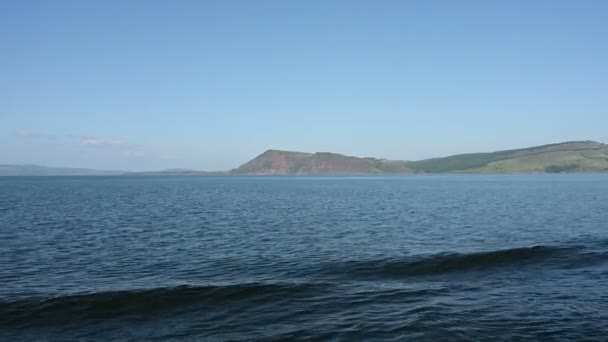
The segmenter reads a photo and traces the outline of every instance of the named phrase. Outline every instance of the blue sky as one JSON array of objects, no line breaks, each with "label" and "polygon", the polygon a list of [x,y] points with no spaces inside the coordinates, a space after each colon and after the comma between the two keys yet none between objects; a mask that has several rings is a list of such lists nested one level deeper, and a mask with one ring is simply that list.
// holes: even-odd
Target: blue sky
[{"label": "blue sky", "polygon": [[0,2],[0,163],[19,163],[129,170],[148,170],[178,167],[212,170],[233,168],[269,148],[314,152],[329,151],[347,154],[411,160],[468,152],[487,151],[572,140],[608,140],[608,1],[142,1],[49,1],[9,0]]}]

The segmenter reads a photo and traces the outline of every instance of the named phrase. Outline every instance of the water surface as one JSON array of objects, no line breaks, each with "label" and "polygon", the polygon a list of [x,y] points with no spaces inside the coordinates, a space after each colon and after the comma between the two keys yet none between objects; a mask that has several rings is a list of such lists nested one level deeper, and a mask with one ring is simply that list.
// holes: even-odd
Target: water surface
[{"label": "water surface", "polygon": [[396,340],[605,340],[608,328],[608,175],[446,175],[297,177],[73,177],[0,178],[0,340],[99,340],[120,339],[143,340]]}]

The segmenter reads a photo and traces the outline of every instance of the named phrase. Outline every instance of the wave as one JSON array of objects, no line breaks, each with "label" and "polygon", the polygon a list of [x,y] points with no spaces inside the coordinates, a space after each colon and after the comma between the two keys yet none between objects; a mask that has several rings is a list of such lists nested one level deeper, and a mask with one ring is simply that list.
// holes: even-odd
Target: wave
[{"label": "wave", "polygon": [[[266,283],[254,282],[229,285],[184,286],[100,292],[44,298],[37,297],[15,300],[0,300],[0,327],[26,327],[32,325],[49,325],[87,320],[100,320],[118,317],[131,317],[140,318],[150,314],[161,314],[175,311],[207,308],[215,310],[242,305],[247,307],[276,302],[280,307],[282,300],[317,299],[334,291],[336,283]],[[608,263],[608,252],[603,248],[567,245],[563,246],[537,246],[471,253],[444,253],[427,256],[415,256],[393,259],[350,261],[317,265],[321,268],[311,267],[309,277],[326,282],[328,274],[349,280],[366,279],[378,280],[396,278],[432,276],[480,271],[492,271],[499,268],[548,267],[569,268],[592,267]],[[400,289],[378,292],[341,294],[350,298],[350,303],[367,303],[371,301],[389,301],[393,299],[417,298],[438,295],[437,289],[420,288],[413,291]]]},{"label": "wave", "polygon": [[[511,266],[544,261],[551,258],[559,256],[568,249],[564,247],[532,246],[528,247],[463,254],[455,253],[446,253],[438,254],[427,257],[411,257],[403,259],[392,259],[350,262],[345,265],[340,265],[338,273],[345,272],[351,275],[383,277],[396,277],[415,276],[438,275],[448,273],[463,272],[505,266]],[[335,269],[329,272],[336,274]]]},{"label": "wave", "polygon": [[246,283],[246,284],[207,286],[184,286],[138,290],[117,291],[63,296],[51,298],[32,298],[13,301],[0,301],[0,326],[17,326],[21,324],[53,324],[83,319],[105,319],[122,316],[138,316],[183,308],[196,304],[215,305],[219,306],[238,301],[259,301],[291,296],[311,290],[314,286],[310,284],[282,284]]}]

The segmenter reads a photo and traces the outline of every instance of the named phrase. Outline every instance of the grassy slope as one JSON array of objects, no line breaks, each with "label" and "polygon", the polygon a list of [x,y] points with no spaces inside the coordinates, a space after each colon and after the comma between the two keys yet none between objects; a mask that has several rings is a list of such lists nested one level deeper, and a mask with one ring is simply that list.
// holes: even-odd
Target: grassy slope
[{"label": "grassy slope", "polygon": [[547,145],[529,148],[488,153],[482,153],[459,155],[413,162],[409,162],[407,165],[418,172],[434,173],[451,172],[463,172],[478,173],[482,172],[497,173],[522,172],[574,172],[597,171],[608,171],[608,151],[607,146],[596,142],[584,141],[586,142],[571,142]]},{"label": "grassy slope", "polygon": [[543,155],[525,156],[507,159],[490,163],[484,167],[476,169],[467,170],[467,172],[487,172],[491,173],[510,172],[579,172],[608,171],[608,156],[604,153],[599,153],[599,151],[585,150],[587,151],[560,151],[544,153]]}]

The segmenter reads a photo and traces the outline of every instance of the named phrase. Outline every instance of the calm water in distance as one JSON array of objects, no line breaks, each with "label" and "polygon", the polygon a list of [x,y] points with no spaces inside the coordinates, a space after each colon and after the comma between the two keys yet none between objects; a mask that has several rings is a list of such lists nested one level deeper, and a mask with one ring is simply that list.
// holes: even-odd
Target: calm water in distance
[{"label": "calm water in distance", "polygon": [[607,340],[608,331],[608,174],[562,175],[462,175],[247,177],[0,177],[0,340],[197,340],[220,341],[251,340],[335,340],[339,341],[466,340]]}]

